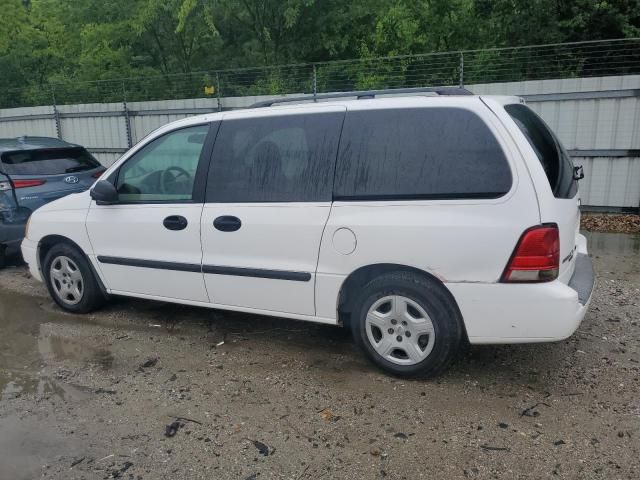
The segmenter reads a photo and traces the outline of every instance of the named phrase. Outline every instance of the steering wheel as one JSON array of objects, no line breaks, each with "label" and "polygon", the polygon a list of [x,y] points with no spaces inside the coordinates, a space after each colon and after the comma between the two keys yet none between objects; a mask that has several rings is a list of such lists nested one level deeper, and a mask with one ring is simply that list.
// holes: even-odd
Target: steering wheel
[{"label": "steering wheel", "polygon": [[184,177],[187,181],[191,179],[191,175],[186,170],[181,167],[175,166],[171,166],[166,169],[162,171],[160,180],[161,188],[164,193],[176,193],[171,191],[173,186],[172,183],[175,183],[179,178]]}]

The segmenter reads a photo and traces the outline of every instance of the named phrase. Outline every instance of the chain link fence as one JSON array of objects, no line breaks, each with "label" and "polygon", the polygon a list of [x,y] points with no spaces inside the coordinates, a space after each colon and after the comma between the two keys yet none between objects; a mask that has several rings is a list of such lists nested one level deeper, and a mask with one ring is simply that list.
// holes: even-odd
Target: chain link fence
[{"label": "chain link fence", "polygon": [[305,93],[309,94],[358,90],[471,84],[617,75],[640,74],[640,38],[473,50],[351,60],[248,68],[85,82],[70,81],[60,84],[34,85],[0,91],[0,108],[31,106],[143,101],[210,97],[217,98],[257,95],[274,95],[292,93]]}]

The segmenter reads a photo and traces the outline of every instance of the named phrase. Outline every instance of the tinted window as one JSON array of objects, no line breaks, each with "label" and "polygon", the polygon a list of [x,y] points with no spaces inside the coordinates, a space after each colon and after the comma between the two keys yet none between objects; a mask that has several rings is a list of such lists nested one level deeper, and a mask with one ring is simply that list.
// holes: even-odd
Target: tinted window
[{"label": "tinted window", "polygon": [[506,159],[496,139],[481,119],[471,111],[455,108],[415,108],[348,112],[345,122],[338,159],[335,194],[337,199],[457,198],[493,198],[501,196],[509,190],[511,185],[511,173]]},{"label": "tinted window", "polygon": [[207,190],[207,202],[262,202],[327,201],[331,199],[332,180],[343,113],[311,113],[258,118],[224,120],[219,130],[214,149]]},{"label": "tinted window", "polygon": [[2,157],[2,166],[5,173],[17,175],[52,175],[79,172],[96,168],[100,166],[99,162],[85,150],[81,148],[72,148],[70,149],[56,149],[44,150],[22,151],[11,153],[5,153]]},{"label": "tinted window", "polygon": [[116,184],[120,201],[187,201],[192,199],[194,182],[200,155],[208,130],[208,125],[199,125],[170,132],[152,141],[132,156],[120,169]]},{"label": "tinted window", "polygon": [[555,196],[559,198],[573,198],[577,192],[577,182],[574,178],[574,170],[572,161],[560,142],[550,128],[527,106],[519,104],[506,105],[505,109],[518,126],[529,142],[536,154],[545,172]]}]

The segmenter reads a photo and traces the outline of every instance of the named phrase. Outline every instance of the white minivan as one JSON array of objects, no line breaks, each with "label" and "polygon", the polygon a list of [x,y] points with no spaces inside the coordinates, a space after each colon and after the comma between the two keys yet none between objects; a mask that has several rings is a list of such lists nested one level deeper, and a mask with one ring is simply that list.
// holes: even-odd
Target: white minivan
[{"label": "white minivan", "polygon": [[157,129],[110,167],[91,190],[52,202],[33,212],[21,250],[34,278],[45,281],[52,298],[66,311],[82,313],[95,309],[113,294],[347,326],[366,355],[386,372],[406,376],[432,376],[444,371],[465,339],[472,344],[544,342],[566,339],[577,329],[588,307],[595,279],[584,236],[579,234],[580,213],[577,181],[581,175],[550,128],[517,97],[474,96],[458,89],[440,88],[423,95],[329,100],[295,103],[208,114],[177,121]]}]

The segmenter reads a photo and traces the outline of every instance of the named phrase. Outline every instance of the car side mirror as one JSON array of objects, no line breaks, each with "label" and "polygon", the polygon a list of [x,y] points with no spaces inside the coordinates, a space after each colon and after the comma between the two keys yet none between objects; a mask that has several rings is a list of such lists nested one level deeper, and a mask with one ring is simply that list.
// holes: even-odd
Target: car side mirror
[{"label": "car side mirror", "polygon": [[94,199],[98,205],[110,205],[118,202],[118,194],[113,184],[105,180],[99,180],[94,186],[91,190],[90,194],[92,199]]}]

